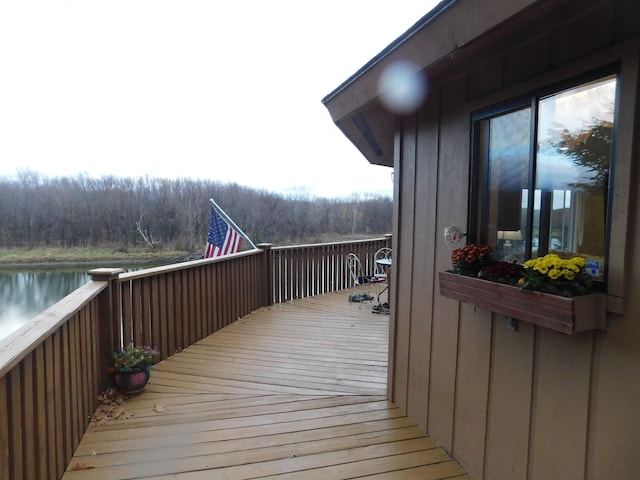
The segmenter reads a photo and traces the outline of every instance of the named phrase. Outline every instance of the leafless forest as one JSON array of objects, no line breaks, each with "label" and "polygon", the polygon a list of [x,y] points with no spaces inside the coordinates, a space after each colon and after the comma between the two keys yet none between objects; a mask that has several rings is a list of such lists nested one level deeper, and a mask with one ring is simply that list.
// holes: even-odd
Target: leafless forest
[{"label": "leafless forest", "polygon": [[315,198],[304,194],[286,195],[208,180],[104,177],[96,179],[84,176],[48,178],[31,171],[20,171],[17,180],[0,179],[0,247],[88,247],[108,245],[118,249],[144,245],[154,249],[169,248],[191,252],[200,251],[206,240],[210,216],[210,198],[214,199],[254,242],[270,242],[276,244],[323,241],[334,236],[361,235],[379,235],[392,231],[392,200],[388,197],[355,195],[340,199]]}]

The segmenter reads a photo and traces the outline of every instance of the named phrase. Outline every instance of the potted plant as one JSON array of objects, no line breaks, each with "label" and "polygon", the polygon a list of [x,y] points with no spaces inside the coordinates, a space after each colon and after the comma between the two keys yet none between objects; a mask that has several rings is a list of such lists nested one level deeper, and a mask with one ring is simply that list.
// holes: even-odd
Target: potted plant
[{"label": "potted plant", "polygon": [[585,269],[586,261],[581,257],[564,259],[554,253],[530,260],[521,265],[515,263],[499,262],[491,259],[489,246],[472,244],[452,251],[452,269],[446,272],[439,272],[440,294],[446,297],[481,307],[514,319],[520,320],[567,334],[573,334],[582,330],[605,329],[605,299],[603,295],[591,293],[591,278]]},{"label": "potted plant", "polygon": [[160,352],[155,346],[135,346],[133,339],[128,345],[114,352],[113,356],[114,360],[114,380],[117,387],[123,391],[132,394],[138,393],[142,391],[148,382],[150,377],[150,368],[160,359]]}]

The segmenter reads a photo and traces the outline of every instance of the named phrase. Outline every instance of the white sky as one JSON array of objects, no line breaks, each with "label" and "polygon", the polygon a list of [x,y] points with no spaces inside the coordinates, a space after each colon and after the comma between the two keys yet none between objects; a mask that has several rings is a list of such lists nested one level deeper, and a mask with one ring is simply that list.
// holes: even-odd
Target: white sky
[{"label": "white sky", "polygon": [[181,0],[46,0],[1,0],[0,5],[0,175],[15,175],[19,168],[27,168],[51,176],[84,174],[101,175],[204,178],[286,193],[293,192],[327,196],[345,196],[355,193],[392,193],[391,168],[371,166],[333,123],[321,100],[435,6],[439,0],[327,0],[311,2],[296,0],[201,1]]}]

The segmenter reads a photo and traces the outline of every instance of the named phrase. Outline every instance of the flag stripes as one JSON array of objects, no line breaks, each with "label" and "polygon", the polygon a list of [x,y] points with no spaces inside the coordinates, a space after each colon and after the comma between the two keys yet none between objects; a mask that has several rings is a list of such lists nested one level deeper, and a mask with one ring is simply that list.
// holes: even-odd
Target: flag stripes
[{"label": "flag stripes", "polygon": [[207,244],[205,252],[205,258],[217,257],[230,254],[239,251],[242,241],[242,236],[227,224],[217,212],[212,207],[210,225]]}]

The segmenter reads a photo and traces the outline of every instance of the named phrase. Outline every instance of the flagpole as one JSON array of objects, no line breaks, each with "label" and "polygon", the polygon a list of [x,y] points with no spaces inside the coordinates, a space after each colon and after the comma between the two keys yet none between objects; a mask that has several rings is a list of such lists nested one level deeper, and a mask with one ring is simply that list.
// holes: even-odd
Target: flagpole
[{"label": "flagpole", "polygon": [[226,221],[251,244],[254,249],[258,248],[251,240],[235,223],[214,200],[210,197],[210,201],[215,209],[222,215],[224,220]]}]

